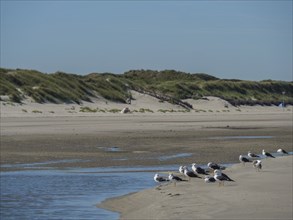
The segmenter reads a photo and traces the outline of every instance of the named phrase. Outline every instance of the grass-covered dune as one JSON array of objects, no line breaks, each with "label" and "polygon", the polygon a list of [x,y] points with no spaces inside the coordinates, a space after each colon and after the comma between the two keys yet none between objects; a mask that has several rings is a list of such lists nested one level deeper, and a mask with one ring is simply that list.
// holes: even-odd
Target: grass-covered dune
[{"label": "grass-covered dune", "polygon": [[207,74],[201,73],[192,74],[173,70],[156,71],[152,70],[132,70],[122,74],[100,73],[93,73],[86,75],[79,75],[60,72],[49,74],[43,73],[35,70],[13,69],[0,68],[0,97],[9,97],[10,101],[17,102],[22,102],[25,98],[30,98],[39,103],[80,103],[83,101],[90,101],[95,97],[101,96],[108,100],[125,103],[131,96],[130,90],[134,90],[152,95],[166,101],[172,102],[190,107],[187,103],[182,102],[183,99],[199,99],[205,96],[214,96],[222,98],[234,105],[277,105],[283,101],[287,104],[293,104],[293,82],[268,80],[260,81],[248,81],[233,79],[221,79]]}]

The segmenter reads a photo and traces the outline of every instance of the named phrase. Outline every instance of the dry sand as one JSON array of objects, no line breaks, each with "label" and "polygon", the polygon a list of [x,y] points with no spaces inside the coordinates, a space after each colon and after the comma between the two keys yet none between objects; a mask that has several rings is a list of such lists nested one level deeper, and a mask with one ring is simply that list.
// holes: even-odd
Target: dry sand
[{"label": "dry sand", "polygon": [[237,182],[227,183],[219,188],[217,183],[206,183],[201,179],[192,180],[188,182],[177,183],[176,187],[172,184],[163,185],[163,186],[116,198],[107,200],[98,206],[121,213],[121,219],[292,219],[292,161],[292,156],[287,156],[274,159],[267,159],[263,160],[263,170],[257,173],[249,163],[244,167],[239,164],[233,166],[224,172]]}]

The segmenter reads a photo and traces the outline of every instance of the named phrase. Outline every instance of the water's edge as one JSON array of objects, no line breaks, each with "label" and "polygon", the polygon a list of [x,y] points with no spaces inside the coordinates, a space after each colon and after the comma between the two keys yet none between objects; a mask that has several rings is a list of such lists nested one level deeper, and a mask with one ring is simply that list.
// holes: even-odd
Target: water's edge
[{"label": "water's edge", "polygon": [[[97,218],[106,219],[119,219],[120,213],[112,210],[104,204],[113,199],[126,196],[155,187],[156,185],[153,179],[154,173],[160,173],[166,177],[170,171],[174,172],[178,172],[179,164],[157,166],[113,167],[79,168],[72,168],[60,169],[52,168],[35,170],[35,168],[44,165],[44,163],[33,163],[31,164],[18,164],[17,166],[23,166],[28,170],[0,172],[1,177],[7,177],[1,180],[1,187],[8,192],[1,192],[1,213],[8,219],[14,219],[18,217],[24,217],[21,219],[30,219],[37,211],[42,213],[34,219],[40,219],[45,216],[51,219],[59,219],[69,214],[81,216],[85,213],[88,215],[88,219],[95,219],[97,213]],[[25,182],[28,191],[24,192],[19,189]],[[191,156],[183,152],[182,154],[171,155],[171,158],[178,156]],[[236,163],[222,163],[223,166],[229,167]],[[284,156],[276,152],[272,154],[277,157]],[[45,163],[46,165],[56,163],[56,161],[50,161]],[[28,198],[32,203],[26,207]],[[15,213],[14,209],[21,209],[19,213]],[[203,168],[207,168],[207,165],[199,165]],[[288,153],[293,156],[293,151]],[[25,213],[27,216],[20,216]],[[19,199],[13,199],[19,196]],[[74,211],[78,213],[69,213]],[[10,186],[13,183],[14,187]],[[169,157],[161,159],[168,159]],[[10,166],[9,164],[4,166]]]},{"label": "water's edge", "polygon": [[[142,192],[149,189],[154,188],[152,187],[150,188],[146,188],[142,190],[137,191],[128,193],[123,195],[112,197],[106,199],[102,201],[96,205],[99,208],[101,208],[111,212],[119,214],[119,220],[121,216],[121,213],[114,210],[107,205],[108,202],[112,200],[121,198],[130,196],[131,195],[140,192]],[[227,168],[237,164],[239,163],[222,163],[224,164],[219,164]],[[279,153],[272,153],[273,156],[278,157],[286,156]],[[201,167],[205,169],[208,167],[205,165],[198,165]],[[258,159],[264,159],[265,157],[261,155],[257,155],[261,157]],[[293,152],[288,152],[289,154],[287,155],[293,155]],[[169,170],[162,170],[160,172],[166,172]],[[171,165],[173,166],[177,166],[179,169],[179,165]],[[149,171],[143,171],[146,172],[151,172]]]}]

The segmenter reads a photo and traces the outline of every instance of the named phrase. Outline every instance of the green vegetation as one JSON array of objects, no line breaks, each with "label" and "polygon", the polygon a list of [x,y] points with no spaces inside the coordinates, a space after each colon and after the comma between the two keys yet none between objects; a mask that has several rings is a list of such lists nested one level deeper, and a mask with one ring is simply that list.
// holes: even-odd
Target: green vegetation
[{"label": "green vegetation", "polygon": [[84,106],[86,107],[80,107],[80,112],[89,112],[93,113],[97,112],[97,109],[91,109],[90,107]]},{"label": "green vegetation", "polygon": [[117,109],[116,108],[108,110],[108,112],[115,113],[121,112],[121,109]]},{"label": "green vegetation", "polygon": [[202,112],[206,112],[206,110],[202,109],[195,109],[194,111],[198,113]]},{"label": "green vegetation", "polygon": [[149,112],[150,113],[154,113],[153,110],[144,108],[140,108],[138,111],[138,112],[143,113]]},{"label": "green vegetation", "polygon": [[177,111],[173,109],[159,109],[158,112],[166,113],[167,112],[171,113],[178,112],[183,112],[181,111]]},{"label": "green vegetation", "polygon": [[[185,99],[199,99],[205,96],[215,96],[226,100],[235,106],[242,105],[277,105],[283,101],[287,104],[293,104],[293,82],[266,80],[258,82],[254,81],[234,80],[221,79],[202,73],[191,74],[173,70],[156,71],[150,70],[131,70],[123,74],[99,73],[92,73],[84,76],[59,72],[48,74],[33,70],[13,69],[8,69],[0,68],[0,96],[9,96],[9,101],[16,103],[21,103],[25,98],[29,97],[40,103],[75,103],[80,104],[84,101],[90,102],[93,97],[101,96],[108,100],[114,101],[122,103],[127,103],[127,99],[131,99],[130,90],[135,90],[158,98],[162,102],[166,101],[172,103],[180,105],[188,110],[193,107],[189,104],[181,100]],[[88,109],[84,107],[79,111],[92,112],[103,111],[98,109]],[[141,112],[147,112],[146,108],[138,111]],[[119,109],[112,109],[111,112],[115,112]]]},{"label": "green vegetation", "polygon": [[37,110],[33,110],[32,113],[42,113],[42,111]]}]

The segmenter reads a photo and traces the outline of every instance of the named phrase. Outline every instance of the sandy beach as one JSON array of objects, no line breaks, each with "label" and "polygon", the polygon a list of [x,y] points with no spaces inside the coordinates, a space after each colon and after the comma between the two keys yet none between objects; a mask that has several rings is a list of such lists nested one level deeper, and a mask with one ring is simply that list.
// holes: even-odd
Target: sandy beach
[{"label": "sandy beach", "polygon": [[167,184],[157,188],[150,189],[140,192],[105,201],[99,206],[121,213],[121,219],[292,219],[292,156],[287,156],[274,159],[263,159],[263,170],[259,172],[255,171],[251,164],[244,166],[237,164],[225,170],[226,174],[235,180],[235,182],[229,182],[224,185],[219,187],[217,183],[206,183],[201,179],[197,179],[186,182],[177,183],[175,188],[173,184]]},{"label": "sandy beach", "polygon": [[[229,105],[226,101],[212,96],[202,100],[188,100],[195,108],[189,112],[183,112],[182,107],[161,102],[153,97],[144,94],[133,93],[135,99],[130,105],[108,102],[102,99],[91,103],[85,103],[81,106],[68,104],[40,104],[28,101],[21,105],[13,103],[1,102],[1,165],[10,164],[35,163],[55,161],[50,167],[86,167],[180,164],[195,162],[205,164],[209,161],[220,163],[238,162],[238,155],[251,150],[259,154],[263,148],[269,151],[275,151],[279,146],[292,152],[292,105],[283,109],[275,106],[268,107],[256,106],[242,106],[236,107]],[[121,109],[128,107],[134,112],[127,114],[104,112],[80,112],[81,107],[105,109]],[[16,169],[15,167],[2,166],[1,171]],[[138,109],[148,109],[153,112],[140,113]],[[169,111],[164,113],[160,109]]]},{"label": "sandy beach", "polygon": [[[204,165],[209,161],[220,163],[238,162],[238,156],[251,150],[256,153],[260,153],[262,149],[273,152],[279,147],[289,150],[292,149],[292,115],[288,113],[246,114],[185,114],[177,114],[155,115],[151,114],[139,115],[106,115],[86,117],[14,117],[1,118],[1,164],[37,163],[51,161],[58,161],[48,166],[60,167],[88,167],[111,166],[155,165],[176,164],[182,164],[196,162]],[[1,167],[2,170],[10,170],[14,167]]]},{"label": "sandy beach", "polygon": [[[182,107],[160,102],[154,98],[143,94],[134,93],[135,100],[129,105],[108,102],[104,100],[97,100],[92,103],[85,103],[81,106],[69,104],[39,104],[28,101],[20,105],[13,103],[1,102],[1,171],[22,170],[26,168],[20,164],[29,164],[30,169],[34,169],[36,163],[44,169],[49,168],[127,166],[156,166],[172,164],[188,165],[194,162],[201,164],[206,164],[211,161],[218,163],[238,163],[239,154],[245,154],[249,151],[260,154],[263,148],[272,153],[280,147],[292,152],[292,106],[281,108],[274,106],[267,107],[259,106],[241,106],[235,107],[216,97],[211,97],[201,100],[188,100],[195,108],[187,113]],[[122,219],[201,219],[205,218],[232,219],[292,219],[292,156],[263,161],[264,168],[262,172],[257,172],[249,165],[244,167],[236,165],[226,171],[236,182],[227,184],[223,187],[219,187],[215,184],[205,184],[201,179],[182,184],[162,186],[161,190],[151,189],[118,198],[108,200],[100,205],[104,208],[120,212]],[[122,109],[128,106],[132,112],[128,114],[114,113],[107,110],[114,109]],[[106,110],[97,112],[81,112],[82,107]],[[141,113],[139,109],[149,109]]]}]

